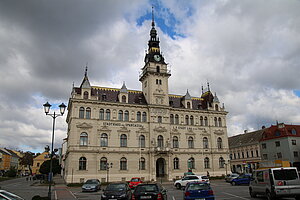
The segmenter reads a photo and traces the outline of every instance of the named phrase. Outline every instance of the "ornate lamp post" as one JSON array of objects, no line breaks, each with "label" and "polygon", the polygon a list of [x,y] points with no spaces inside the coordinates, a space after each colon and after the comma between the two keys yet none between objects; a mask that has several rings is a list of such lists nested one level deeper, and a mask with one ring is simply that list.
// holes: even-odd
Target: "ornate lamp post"
[{"label": "ornate lamp post", "polygon": [[109,169],[112,168],[113,164],[114,163],[106,163],[107,177],[107,183],[109,183]]},{"label": "ornate lamp post", "polygon": [[64,113],[66,108],[66,105],[63,103],[59,105],[60,111],[61,112],[57,114],[54,110],[54,113],[52,114],[49,113],[51,105],[47,102],[43,105],[44,107],[45,114],[51,116],[53,119],[52,136],[51,148],[50,157],[50,164],[49,181],[48,199],[52,200],[51,199],[51,187],[53,175],[52,170],[52,165],[53,167],[52,161],[53,153],[54,137],[55,119],[60,116],[63,116]]}]

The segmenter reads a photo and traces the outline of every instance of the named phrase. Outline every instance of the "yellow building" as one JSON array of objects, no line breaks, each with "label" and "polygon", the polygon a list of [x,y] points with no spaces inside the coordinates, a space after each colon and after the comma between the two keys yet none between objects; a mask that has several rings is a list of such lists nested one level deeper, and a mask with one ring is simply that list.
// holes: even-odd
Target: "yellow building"
[{"label": "yellow building", "polygon": [[43,164],[43,162],[50,159],[49,156],[49,152],[43,152],[43,153],[34,158],[33,160],[32,173],[35,174],[40,174],[39,170],[41,165]]}]

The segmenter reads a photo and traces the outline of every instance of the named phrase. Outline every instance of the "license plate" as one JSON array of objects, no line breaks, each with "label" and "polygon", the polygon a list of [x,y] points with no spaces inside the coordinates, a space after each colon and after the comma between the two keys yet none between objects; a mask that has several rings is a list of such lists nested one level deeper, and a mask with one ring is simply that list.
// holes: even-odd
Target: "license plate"
[{"label": "license plate", "polygon": [[149,196],[142,196],[139,198],[144,199],[151,199],[153,197]]},{"label": "license plate", "polygon": [[116,199],[108,199],[111,200],[118,200]]},{"label": "license plate", "polygon": [[203,198],[199,199],[194,199],[197,200],[206,200]]}]

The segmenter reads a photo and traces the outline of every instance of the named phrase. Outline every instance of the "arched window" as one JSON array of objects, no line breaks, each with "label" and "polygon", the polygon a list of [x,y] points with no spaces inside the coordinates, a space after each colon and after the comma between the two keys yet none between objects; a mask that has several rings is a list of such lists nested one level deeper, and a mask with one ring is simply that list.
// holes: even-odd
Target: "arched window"
[{"label": "arched window", "polygon": [[174,115],[172,113],[170,116],[170,123],[173,124],[174,124]]},{"label": "arched window", "polygon": [[129,111],[126,110],[124,113],[124,121],[129,121]]},{"label": "arched window", "polygon": [[104,134],[101,134],[100,146],[103,147],[107,147],[108,145],[108,135],[106,133],[102,133]]},{"label": "arched window", "polygon": [[192,156],[189,160],[188,158],[188,169],[195,169],[195,160]]},{"label": "arched window", "polygon": [[179,117],[177,113],[175,116],[175,124],[179,124]]},{"label": "arched window", "polygon": [[219,137],[218,136],[217,143],[217,147],[218,149],[222,149],[222,139]]},{"label": "arched window", "polygon": [[160,67],[158,66],[156,66],[156,72],[160,73]]},{"label": "arched window", "polygon": [[100,160],[100,170],[106,170],[107,168],[106,169],[107,163],[107,158],[106,157],[102,157]]},{"label": "arched window", "polygon": [[143,112],[142,117],[142,122],[147,122],[147,116],[146,112]]},{"label": "arched window", "polygon": [[139,161],[139,170],[145,170],[146,163],[145,162],[145,158],[143,157],[141,157]]},{"label": "arched window", "polygon": [[215,108],[215,110],[218,111],[219,109],[218,105],[216,103]]},{"label": "arched window", "polygon": [[122,134],[120,138],[120,146],[123,147],[127,147],[127,136],[124,134]]},{"label": "arched window", "polygon": [[203,139],[203,148],[208,149],[209,147],[208,139],[209,138],[205,137]]},{"label": "arched window", "polygon": [[204,117],[200,116],[200,126],[203,126],[203,118]]},{"label": "arched window", "polygon": [[158,147],[163,147],[164,146],[164,142],[163,137],[162,135],[159,135],[157,140],[158,144]]},{"label": "arched window", "polygon": [[219,126],[220,127],[222,127],[222,121],[220,117],[218,118]]},{"label": "arched window", "polygon": [[173,160],[173,163],[174,169],[179,169],[179,160],[176,156]]},{"label": "arched window", "polygon": [[91,108],[87,107],[89,108],[86,108],[86,119],[90,119],[91,117]]},{"label": "arched window", "polygon": [[119,121],[123,121],[123,111],[121,110],[119,110],[118,115],[118,119]]},{"label": "arched window", "polygon": [[218,122],[216,117],[214,117],[214,123],[216,127],[218,126]]},{"label": "arched window", "polygon": [[190,116],[190,125],[194,125],[194,120],[193,116]]},{"label": "arched window", "polygon": [[120,160],[120,170],[127,170],[127,159],[124,157],[123,156]]},{"label": "arched window", "polygon": [[162,123],[162,116],[158,116],[158,123]]},{"label": "arched window", "polygon": [[192,136],[191,135],[188,139],[188,148],[194,148],[194,141]]},{"label": "arched window", "polygon": [[85,157],[81,157],[79,160],[79,170],[86,170],[87,159]]},{"label": "arched window", "polygon": [[104,109],[100,109],[99,114],[99,118],[100,120],[104,120]]},{"label": "arched window", "polygon": [[141,112],[139,110],[137,113],[137,121],[140,122],[141,122]]},{"label": "arched window", "polygon": [[206,169],[210,168],[209,158],[207,156],[204,160],[204,168]]},{"label": "arched window", "polygon": [[179,148],[179,144],[178,137],[177,136],[173,136],[173,148]]},{"label": "arched window", "polygon": [[83,119],[84,118],[84,114],[85,110],[84,107],[80,107],[79,112],[79,118]]},{"label": "arched window", "polygon": [[88,142],[88,134],[84,132],[80,134],[80,146],[87,146]]},{"label": "arched window", "polygon": [[219,160],[219,168],[224,168],[225,162],[224,158],[222,157],[220,157]]},{"label": "arched window", "polygon": [[141,148],[145,148],[145,136],[144,135],[140,135],[139,138],[139,147]]},{"label": "arched window", "polygon": [[106,111],[106,120],[110,120],[110,110],[108,108]]},{"label": "arched window", "polygon": [[187,102],[187,108],[190,109],[191,107],[191,106],[190,102]]},{"label": "arched window", "polygon": [[126,103],[126,96],[124,94],[122,97],[122,102],[125,103]]},{"label": "arched window", "polygon": [[86,90],[84,93],[84,99],[88,99],[88,96],[89,94]]},{"label": "arched window", "polygon": [[206,116],[204,119],[204,125],[207,126],[208,126],[208,120]]},{"label": "arched window", "polygon": [[190,116],[186,115],[185,120],[186,125],[189,125],[189,117]]}]

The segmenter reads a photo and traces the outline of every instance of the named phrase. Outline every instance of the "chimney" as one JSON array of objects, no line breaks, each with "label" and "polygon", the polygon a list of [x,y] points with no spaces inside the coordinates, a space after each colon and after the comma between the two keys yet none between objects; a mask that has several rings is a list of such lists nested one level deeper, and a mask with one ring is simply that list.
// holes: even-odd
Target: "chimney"
[{"label": "chimney", "polygon": [[262,129],[265,129],[265,126],[263,124]]},{"label": "chimney", "polygon": [[248,133],[247,132],[247,130],[244,130],[244,134]]}]

